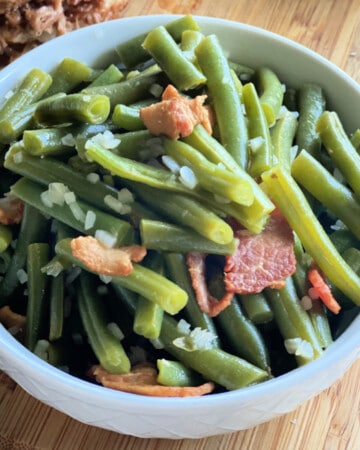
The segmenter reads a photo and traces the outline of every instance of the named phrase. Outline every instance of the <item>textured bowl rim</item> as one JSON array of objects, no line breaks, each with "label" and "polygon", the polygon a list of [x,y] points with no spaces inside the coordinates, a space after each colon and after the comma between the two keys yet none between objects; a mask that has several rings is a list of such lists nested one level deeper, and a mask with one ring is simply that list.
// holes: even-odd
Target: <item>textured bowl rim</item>
[{"label": "textured bowl rim", "polygon": [[[325,363],[328,368],[336,367],[341,361],[345,361],[343,372],[360,356],[360,315],[351,325],[324,354],[321,358],[305,366],[297,368],[285,374],[257,385],[247,387],[234,391],[213,394],[208,396],[191,398],[171,398],[149,397],[116,391],[99,386],[67,374],[55,368],[34,355],[25,348],[0,325],[0,357],[14,365],[20,370],[28,371],[34,378],[38,378],[40,383],[51,379],[51,384],[61,388],[70,389],[76,395],[80,391],[86,392],[87,398],[92,397],[96,403],[106,400],[110,404],[137,409],[140,405],[142,413],[162,414],[175,408],[178,415],[184,414],[187,410],[214,406],[219,407],[231,404],[240,404],[250,399],[255,400],[272,391],[291,387],[305,380],[311,382]],[[23,62],[34,58],[42,54],[45,46],[50,50],[61,42],[66,45],[72,41],[74,35],[87,35],[91,29],[110,28],[114,22],[119,23],[125,26],[136,21],[142,22],[147,29],[157,23],[164,23],[181,15],[175,15],[163,14],[128,17],[86,27],[72,32],[43,44],[29,52],[0,71],[0,84],[11,77],[21,66]],[[283,45],[288,46],[326,66],[329,70],[335,73],[360,94],[360,86],[346,73],[324,57],[312,50],[298,43],[278,34],[255,26],[229,20],[203,16],[193,16],[202,25],[210,26],[218,24],[262,35]],[[339,372],[336,376],[332,375],[328,384],[325,388],[344,374]],[[11,376],[13,371],[5,363],[2,369]]]}]

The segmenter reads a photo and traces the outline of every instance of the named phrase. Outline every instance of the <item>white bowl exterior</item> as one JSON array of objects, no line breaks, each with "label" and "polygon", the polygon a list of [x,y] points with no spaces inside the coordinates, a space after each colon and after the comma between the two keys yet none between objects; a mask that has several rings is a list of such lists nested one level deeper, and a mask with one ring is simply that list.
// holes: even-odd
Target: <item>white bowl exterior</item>
[{"label": "white bowl exterior", "polygon": [[[118,392],[88,383],[55,369],[28,351],[0,325],[0,367],[34,397],[82,422],[107,429],[140,437],[187,438],[197,438],[236,431],[249,428],[295,409],[300,404],[328,387],[338,379],[360,355],[360,315],[336,342],[325,353],[321,359],[277,378],[258,385],[231,392],[198,398],[153,398]],[[321,84],[329,98],[328,107],[336,109],[349,131],[354,131],[360,122],[360,87],[348,76],[328,61],[311,51],[278,35],[253,27],[229,21],[202,17],[196,17],[204,33],[214,33],[218,35],[224,48],[234,60],[254,67],[267,65],[275,70],[284,82],[295,87],[307,81]],[[174,16],[162,15],[122,19],[88,27],[53,40],[31,51],[0,72],[0,98],[13,88],[15,83],[34,67],[50,70],[65,57],[73,57],[91,65],[100,66],[116,59],[115,46],[133,36],[174,18]]]}]

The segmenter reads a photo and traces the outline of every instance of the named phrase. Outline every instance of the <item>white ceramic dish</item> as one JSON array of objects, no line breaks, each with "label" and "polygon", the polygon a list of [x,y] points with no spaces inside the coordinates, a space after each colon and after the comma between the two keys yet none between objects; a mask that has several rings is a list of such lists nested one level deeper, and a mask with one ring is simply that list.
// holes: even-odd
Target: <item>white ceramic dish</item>
[{"label": "white ceramic dish", "polygon": [[[328,387],[338,379],[360,355],[360,315],[339,339],[327,350],[322,358],[308,365],[265,383],[240,390],[197,398],[154,398],[122,393],[91,384],[57,370],[32,354],[21,345],[0,325],[0,367],[32,395],[47,404],[85,423],[112,430],[141,437],[196,438],[246,429],[290,411],[311,397]],[[360,87],[347,75],[323,58],[311,51],[282,37],[254,27],[218,19],[199,17],[197,19],[205,33],[215,32],[232,58],[251,66],[268,65],[276,71],[284,82],[295,87],[306,81],[312,81],[323,86],[328,97],[328,108],[336,109],[350,132],[360,124]],[[122,19],[85,28],[49,42],[33,50],[0,72],[0,97],[14,87],[14,83],[35,66],[49,71],[64,57],[69,56],[97,66],[109,62],[115,56],[114,47],[121,42],[158,24],[168,22],[173,16],[162,15]]]}]

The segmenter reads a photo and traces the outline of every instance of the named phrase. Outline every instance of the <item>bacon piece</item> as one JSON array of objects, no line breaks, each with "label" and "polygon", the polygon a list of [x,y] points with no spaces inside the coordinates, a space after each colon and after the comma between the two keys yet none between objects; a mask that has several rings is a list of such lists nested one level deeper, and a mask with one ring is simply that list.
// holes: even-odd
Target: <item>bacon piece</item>
[{"label": "bacon piece", "polygon": [[104,386],[109,388],[131,393],[150,396],[169,397],[182,397],[199,396],[210,393],[214,390],[215,386],[213,382],[207,382],[199,386],[186,386],[184,387],[160,385],[157,381],[157,372],[154,367],[147,365],[139,365],[133,368],[129,373],[121,375],[109,373],[99,365],[90,368],[89,375]]},{"label": "bacon piece", "polygon": [[22,330],[25,328],[26,318],[25,316],[19,314],[12,311],[8,305],[7,305],[0,308],[0,322],[1,323],[8,329],[13,328],[17,328],[18,330]]},{"label": "bacon piece", "polygon": [[233,255],[227,256],[224,270],[225,272],[225,282],[226,290],[232,293],[247,294],[260,293],[265,287],[278,288],[283,287],[285,278],[292,275],[296,269],[296,260],[293,248],[294,238],[292,231],[285,219],[279,211],[275,210],[272,214],[267,224],[261,233],[255,234],[243,229],[235,230],[235,235],[240,241],[238,248]]},{"label": "bacon piece", "polygon": [[207,97],[206,95],[197,96],[193,99],[189,99],[184,96],[180,95],[176,88],[169,84],[162,94],[162,101],[140,109],[140,116],[148,130],[153,134],[157,136],[162,134],[167,136],[172,139],[176,139],[190,135],[197,124],[202,124],[211,135],[212,131],[212,122],[213,120],[210,108],[203,105]]},{"label": "bacon piece", "polygon": [[0,199],[0,223],[5,224],[3,225],[17,224],[21,222],[23,215],[24,205],[23,201],[16,197],[10,194],[6,194],[8,195]]},{"label": "bacon piece", "polygon": [[137,262],[141,261],[146,256],[146,251],[145,247],[138,245],[132,245],[127,247],[115,248],[110,248],[106,247],[98,240],[91,236],[80,236],[71,240],[71,249],[74,256],[79,259],[91,270],[109,276],[128,276],[133,270],[132,261]]},{"label": "bacon piece", "polygon": [[187,253],[186,262],[188,266],[193,288],[195,292],[196,298],[199,305],[200,309],[211,317],[215,317],[230,304],[233,297],[233,293],[227,293],[219,300],[213,297],[210,293],[207,287],[205,274],[206,272],[206,264],[205,266],[206,255],[204,254],[194,252],[192,253]]}]

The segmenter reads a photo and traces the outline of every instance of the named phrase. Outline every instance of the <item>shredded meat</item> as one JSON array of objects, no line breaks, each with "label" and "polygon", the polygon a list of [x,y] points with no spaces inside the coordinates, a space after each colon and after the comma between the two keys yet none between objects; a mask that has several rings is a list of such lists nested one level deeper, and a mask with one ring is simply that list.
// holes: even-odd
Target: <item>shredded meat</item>
[{"label": "shredded meat", "polygon": [[211,111],[204,103],[206,99],[206,95],[197,96],[193,99],[189,99],[179,93],[174,86],[168,84],[162,95],[162,101],[140,109],[140,116],[148,130],[153,134],[157,136],[162,134],[167,136],[172,139],[176,139],[190,135],[197,124],[202,124],[211,135],[212,131],[212,116]]},{"label": "shredded meat", "polygon": [[155,368],[146,364],[135,366],[129,373],[121,375],[108,373],[102,366],[98,365],[91,367],[88,375],[104,386],[109,388],[131,393],[150,396],[169,397],[180,397],[199,396],[210,393],[214,390],[215,386],[213,382],[207,382],[199,386],[168,386],[162,385],[157,382],[157,372]]},{"label": "shredded meat", "polygon": [[91,236],[80,236],[71,240],[71,246],[72,254],[86,265],[91,270],[98,273],[109,276],[128,276],[133,270],[132,262],[139,262],[145,257],[146,253],[145,247],[134,245],[118,248],[109,248],[100,243],[100,241]]},{"label": "shredded meat", "polygon": [[227,292],[245,294],[260,293],[265,287],[280,288],[284,286],[284,279],[294,273],[296,269],[296,261],[293,248],[294,240],[292,231],[285,219],[279,211],[275,210],[264,229],[261,233],[257,234],[252,233],[246,230],[240,229],[235,232],[236,237],[240,240],[238,248],[233,255],[226,256],[225,273],[225,284]]},{"label": "shredded meat", "polygon": [[0,67],[4,66],[25,52],[45,41],[80,27],[113,19],[120,17],[122,11],[126,6],[129,0],[34,0],[29,2],[22,0],[11,0],[6,2],[0,0]]},{"label": "shredded meat", "polygon": [[199,253],[193,252],[187,254],[186,260],[192,284],[200,309],[211,317],[215,317],[230,304],[233,297],[233,293],[227,293],[219,300],[213,297],[209,292],[206,281],[206,264],[205,266],[206,255]]},{"label": "shredded meat", "polygon": [[17,224],[21,222],[23,216],[24,204],[21,200],[11,194],[7,194],[2,198],[0,200],[0,223],[5,224],[3,225]]}]

